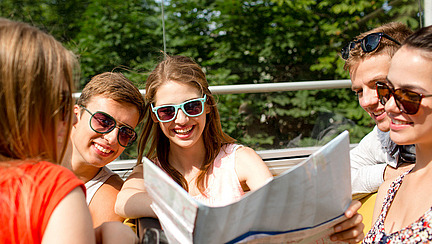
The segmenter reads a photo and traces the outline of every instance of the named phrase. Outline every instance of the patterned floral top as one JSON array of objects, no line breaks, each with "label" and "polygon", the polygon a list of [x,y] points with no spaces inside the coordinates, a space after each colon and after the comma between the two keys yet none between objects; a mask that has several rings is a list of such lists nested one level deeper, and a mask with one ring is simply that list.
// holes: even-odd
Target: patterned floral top
[{"label": "patterned floral top", "polygon": [[384,221],[387,214],[389,208],[401,184],[404,177],[410,171],[403,174],[392,183],[385,198],[383,203],[383,207],[380,215],[374,225],[368,233],[362,243],[378,243],[382,244],[391,243],[429,243],[432,239],[432,230],[431,226],[432,220],[432,207],[422,216],[418,220],[406,227],[396,232],[390,234],[386,234],[384,228]]}]

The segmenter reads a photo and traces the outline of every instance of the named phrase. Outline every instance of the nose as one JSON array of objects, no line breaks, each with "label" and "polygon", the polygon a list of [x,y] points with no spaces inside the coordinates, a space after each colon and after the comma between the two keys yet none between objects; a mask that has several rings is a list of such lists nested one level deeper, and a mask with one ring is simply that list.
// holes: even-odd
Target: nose
[{"label": "nose", "polygon": [[376,89],[366,88],[368,89],[364,89],[361,97],[359,97],[359,102],[362,108],[363,107],[366,111],[366,108],[376,107],[380,105]]},{"label": "nose", "polygon": [[385,105],[385,109],[388,115],[389,114],[397,114],[401,113],[399,107],[398,107],[394,98],[394,96],[391,96],[389,100],[387,101]]},{"label": "nose", "polygon": [[119,130],[118,128],[114,128],[113,130],[108,133],[104,134],[104,139],[111,145],[112,145],[117,142],[117,137]]},{"label": "nose", "polygon": [[175,119],[175,123],[180,124],[184,124],[188,122],[189,118],[183,111],[184,110],[179,109],[177,113],[177,115]]}]

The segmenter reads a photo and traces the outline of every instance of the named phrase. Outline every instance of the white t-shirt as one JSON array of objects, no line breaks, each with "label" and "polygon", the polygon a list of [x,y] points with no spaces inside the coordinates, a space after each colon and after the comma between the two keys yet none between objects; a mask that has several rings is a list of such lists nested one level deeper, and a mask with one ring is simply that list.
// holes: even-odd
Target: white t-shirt
[{"label": "white t-shirt", "polygon": [[373,130],[362,139],[358,145],[350,151],[351,170],[352,194],[371,193],[377,191],[379,187],[384,181],[383,176],[386,165],[396,168],[399,156],[399,151],[396,144],[390,139],[389,132],[381,132],[376,125]]},{"label": "white t-shirt", "polygon": [[86,193],[86,201],[88,206],[97,191],[111,176],[115,174],[115,173],[105,166],[103,167],[102,167],[98,173],[94,178],[84,184],[87,190]]}]

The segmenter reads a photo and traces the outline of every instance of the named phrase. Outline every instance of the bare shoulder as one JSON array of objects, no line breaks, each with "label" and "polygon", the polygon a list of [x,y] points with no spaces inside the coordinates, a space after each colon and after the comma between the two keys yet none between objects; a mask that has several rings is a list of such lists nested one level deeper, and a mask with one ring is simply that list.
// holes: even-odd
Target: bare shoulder
[{"label": "bare shoulder", "polygon": [[132,172],[129,176],[126,181],[132,178],[143,178],[143,165],[142,163],[138,165],[137,165],[134,167]]},{"label": "bare shoulder", "polygon": [[123,221],[123,218],[114,213],[114,208],[117,196],[121,189],[123,184],[123,180],[116,174],[110,177],[97,191],[91,201],[89,206],[91,214],[93,218],[94,227],[98,226],[104,222],[111,221]]},{"label": "bare shoulder", "polygon": [[250,189],[254,190],[258,188],[264,184],[268,179],[272,177],[272,175],[264,162],[261,158],[252,148],[246,147],[242,147],[237,150],[235,160],[236,160],[235,165],[236,170],[240,182],[245,182]]},{"label": "bare shoulder", "polygon": [[258,167],[260,169],[264,168],[267,169],[267,167],[261,157],[251,148],[242,146],[242,147],[238,148],[236,152],[235,159],[235,163],[237,171],[238,169],[237,173],[240,174],[244,171],[247,172],[252,168],[250,167],[254,168]]},{"label": "bare shoulder", "polygon": [[377,194],[374,208],[373,212],[372,223],[375,223],[381,211],[381,209],[383,205],[384,199],[386,196],[389,188],[392,182],[392,180],[387,180],[383,182],[379,188]]},{"label": "bare shoulder", "polygon": [[240,163],[249,162],[252,160],[254,162],[260,162],[264,163],[260,156],[251,148],[249,147],[242,146],[236,150],[236,163]]},{"label": "bare shoulder", "polygon": [[43,236],[42,243],[95,243],[95,235],[92,226],[92,219],[90,216],[89,210],[86,204],[84,193],[80,187],[76,187],[61,200],[55,208],[50,217]]}]

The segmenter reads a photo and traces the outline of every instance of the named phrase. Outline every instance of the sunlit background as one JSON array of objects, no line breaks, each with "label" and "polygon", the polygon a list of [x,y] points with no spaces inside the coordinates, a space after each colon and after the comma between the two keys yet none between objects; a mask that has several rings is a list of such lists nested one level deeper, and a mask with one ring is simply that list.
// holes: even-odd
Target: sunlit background
[{"label": "sunlit background", "polygon": [[[365,0],[320,1],[308,0],[265,0],[251,1],[229,0],[167,0],[163,1],[111,0],[1,0],[0,5],[0,16],[25,21],[45,30],[53,35],[78,55],[81,63],[81,79],[78,92],[93,75],[108,71],[122,72],[140,88],[144,88],[147,75],[163,57],[163,50],[169,55],[189,55],[205,69],[210,86],[242,84],[251,84],[348,79],[348,72],[343,70],[344,61],[339,56],[341,47],[362,32],[392,21],[403,22],[416,31],[424,21],[423,16],[424,1],[413,0],[377,1]],[[355,94],[349,89],[307,90],[283,92],[230,94],[217,96],[224,130],[241,143],[258,150],[322,145],[345,129],[349,130],[351,143],[356,143],[367,133],[372,130],[374,123],[358,104]],[[131,146],[120,158],[132,158],[136,156],[136,146]]]}]

